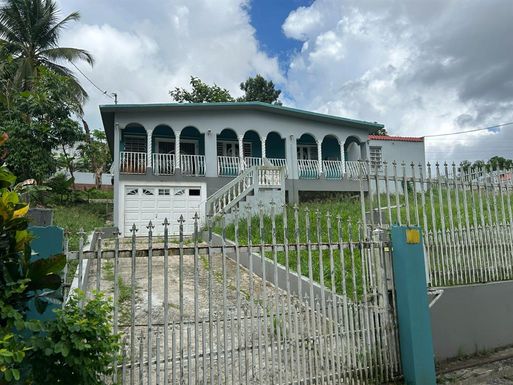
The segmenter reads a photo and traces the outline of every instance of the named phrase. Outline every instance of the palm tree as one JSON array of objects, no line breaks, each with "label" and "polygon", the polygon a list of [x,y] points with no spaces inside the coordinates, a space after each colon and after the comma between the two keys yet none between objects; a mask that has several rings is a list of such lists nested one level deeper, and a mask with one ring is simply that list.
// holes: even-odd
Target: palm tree
[{"label": "palm tree", "polygon": [[71,70],[64,66],[66,62],[73,63],[79,60],[84,60],[92,66],[94,61],[92,56],[85,50],[67,47],[58,47],[59,34],[68,22],[79,20],[80,16],[78,12],[73,12],[59,21],[59,11],[53,0],[6,0],[4,4],[0,9],[0,47],[12,57],[14,62],[13,77],[15,83],[22,89],[31,89],[32,80],[37,76],[39,67],[44,66],[63,76],[70,78],[76,90],[77,98],[83,102],[88,95],[81,86]]}]

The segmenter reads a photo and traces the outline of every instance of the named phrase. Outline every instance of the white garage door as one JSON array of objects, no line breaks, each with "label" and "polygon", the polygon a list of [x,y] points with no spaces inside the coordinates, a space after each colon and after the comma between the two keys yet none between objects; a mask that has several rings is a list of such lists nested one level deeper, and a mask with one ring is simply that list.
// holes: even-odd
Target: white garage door
[{"label": "white garage door", "polygon": [[184,234],[192,234],[194,231],[194,217],[196,213],[202,217],[202,193],[201,186],[129,186],[125,187],[124,230],[125,236],[130,236],[133,224],[136,225],[138,236],[145,235],[148,233],[147,227],[151,219],[154,226],[154,235],[163,235],[164,228],[163,224],[166,217],[169,222],[169,231],[170,235],[179,235],[179,219],[182,214],[184,219]]}]

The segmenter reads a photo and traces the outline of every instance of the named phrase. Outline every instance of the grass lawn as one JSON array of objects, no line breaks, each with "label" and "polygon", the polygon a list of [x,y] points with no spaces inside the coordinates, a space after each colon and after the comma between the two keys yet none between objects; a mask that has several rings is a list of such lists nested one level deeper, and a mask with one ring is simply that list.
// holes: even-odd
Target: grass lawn
[{"label": "grass lawn", "polygon": [[78,250],[79,238],[78,232],[82,229],[87,235],[96,228],[105,226],[107,220],[110,220],[112,215],[112,205],[103,203],[82,203],[77,203],[53,207],[54,213],[54,225],[64,228],[69,237],[69,250]]}]

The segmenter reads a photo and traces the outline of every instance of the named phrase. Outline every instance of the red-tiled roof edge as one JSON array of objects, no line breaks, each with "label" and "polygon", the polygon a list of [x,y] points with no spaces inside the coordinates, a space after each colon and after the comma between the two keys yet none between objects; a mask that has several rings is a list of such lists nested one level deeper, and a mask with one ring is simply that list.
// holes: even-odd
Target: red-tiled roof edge
[{"label": "red-tiled roof edge", "polygon": [[393,141],[414,142],[424,142],[424,137],[412,137],[392,136],[371,135],[369,135],[368,138],[370,140],[378,140]]}]

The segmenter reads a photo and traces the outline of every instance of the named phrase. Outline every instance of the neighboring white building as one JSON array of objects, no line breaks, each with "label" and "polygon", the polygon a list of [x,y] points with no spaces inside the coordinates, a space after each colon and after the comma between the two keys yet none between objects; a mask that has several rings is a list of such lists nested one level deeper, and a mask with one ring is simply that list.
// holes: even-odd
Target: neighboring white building
[{"label": "neighboring white building", "polygon": [[411,177],[412,173],[411,163],[415,164],[415,175],[418,177],[419,165],[424,172],[426,166],[424,139],[423,137],[380,136],[376,135],[369,135],[368,139],[369,151],[369,158],[371,165],[378,164],[383,168],[383,162],[386,162],[388,167],[388,175],[393,175],[394,170],[393,168],[394,161],[397,166],[397,172],[401,177],[403,174],[402,165],[405,165],[407,175]]}]

